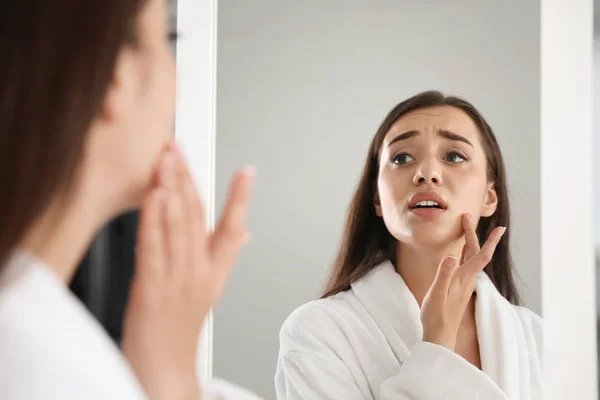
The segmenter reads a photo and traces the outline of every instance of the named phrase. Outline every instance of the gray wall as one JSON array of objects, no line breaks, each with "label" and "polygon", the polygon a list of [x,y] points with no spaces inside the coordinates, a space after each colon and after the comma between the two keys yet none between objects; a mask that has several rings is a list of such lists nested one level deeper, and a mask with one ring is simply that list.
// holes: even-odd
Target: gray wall
[{"label": "gray wall", "polygon": [[249,222],[254,239],[243,253],[215,312],[214,341],[214,374],[250,388],[267,399],[274,398],[273,379],[278,349],[278,330],[290,311],[319,295],[340,238],[345,212],[357,180],[369,141],[386,113],[398,102],[422,90],[433,88],[468,98],[484,113],[498,136],[507,163],[513,211],[512,246],[526,305],[540,313],[540,19],[540,3],[519,0],[475,2],[410,1],[306,0],[302,1],[254,0],[250,2],[219,0],[216,173],[216,199],[219,212],[233,170],[249,161],[258,167],[258,179]]}]

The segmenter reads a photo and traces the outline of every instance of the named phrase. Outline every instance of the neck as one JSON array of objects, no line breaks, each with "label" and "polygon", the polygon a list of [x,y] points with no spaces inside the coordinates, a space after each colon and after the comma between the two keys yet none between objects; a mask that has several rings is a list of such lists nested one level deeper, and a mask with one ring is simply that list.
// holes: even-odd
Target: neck
[{"label": "neck", "polygon": [[29,229],[19,247],[31,253],[42,260],[54,271],[65,284],[69,283],[73,277],[78,266],[98,230],[109,220],[119,212],[117,207],[107,207],[107,202],[100,196],[75,195],[69,203],[64,206],[57,201],[53,202],[42,216]]},{"label": "neck", "polygon": [[415,298],[420,307],[424,297],[434,281],[439,265],[446,256],[453,256],[460,260],[465,240],[461,238],[460,240],[453,242],[446,246],[437,248],[425,247],[418,247],[398,242],[396,253],[396,271],[400,274]]}]

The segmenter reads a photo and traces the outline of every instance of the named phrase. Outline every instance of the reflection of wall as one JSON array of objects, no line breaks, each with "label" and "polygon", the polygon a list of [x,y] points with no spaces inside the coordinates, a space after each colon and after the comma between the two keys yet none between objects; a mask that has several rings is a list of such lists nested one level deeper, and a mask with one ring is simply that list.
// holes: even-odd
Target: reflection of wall
[{"label": "reflection of wall", "polygon": [[419,91],[434,88],[464,96],[480,108],[497,133],[507,162],[513,209],[513,246],[515,263],[529,290],[522,289],[526,303],[539,313],[541,300],[540,285],[540,15],[539,1],[470,2],[470,7],[441,2],[408,2],[343,0],[288,2],[269,0],[242,2],[220,0],[219,4],[216,205],[222,204],[231,172],[243,163],[252,162],[258,166],[258,180],[250,217],[250,228],[254,239],[241,257],[215,313],[214,340],[214,374],[240,383],[268,398],[273,398],[273,378],[278,347],[278,331],[285,317],[300,304],[317,297],[329,269],[340,235],[345,213],[370,140],[382,118],[395,103]]}]

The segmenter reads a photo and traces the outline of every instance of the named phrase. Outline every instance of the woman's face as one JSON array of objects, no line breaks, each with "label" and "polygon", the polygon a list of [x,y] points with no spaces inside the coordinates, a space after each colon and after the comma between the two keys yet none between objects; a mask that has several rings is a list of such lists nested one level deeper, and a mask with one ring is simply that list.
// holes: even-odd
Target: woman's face
[{"label": "woman's face", "polygon": [[138,46],[125,46],[122,50],[116,66],[113,81],[108,89],[102,114],[95,125],[96,131],[92,133],[88,146],[92,155],[90,169],[102,170],[103,178],[114,192],[131,207],[139,205],[151,185],[154,168],[162,153],[172,140],[174,133],[175,91],[176,86],[175,73],[175,60],[169,44],[168,1],[164,0],[147,0],[137,19]]},{"label": "woman's face", "polygon": [[493,185],[487,181],[487,163],[477,126],[467,114],[458,108],[444,106],[417,110],[404,115],[392,126],[383,141],[377,185],[378,192],[374,200],[377,215],[382,216],[388,230],[399,242],[418,247],[437,247],[446,245],[462,237],[461,216],[466,213],[471,213],[474,220],[492,215],[496,210],[497,198]]}]

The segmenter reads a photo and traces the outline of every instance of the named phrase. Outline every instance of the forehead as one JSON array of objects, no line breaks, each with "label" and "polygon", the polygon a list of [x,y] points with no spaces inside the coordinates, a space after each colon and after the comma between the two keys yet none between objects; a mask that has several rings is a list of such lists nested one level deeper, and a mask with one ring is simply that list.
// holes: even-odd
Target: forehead
[{"label": "forehead", "polygon": [[425,135],[430,134],[435,134],[440,130],[446,130],[463,136],[474,143],[479,141],[479,131],[473,120],[461,109],[449,106],[440,106],[421,109],[412,111],[404,115],[394,123],[386,135],[383,143],[387,143],[399,134],[410,131],[418,131]]}]

